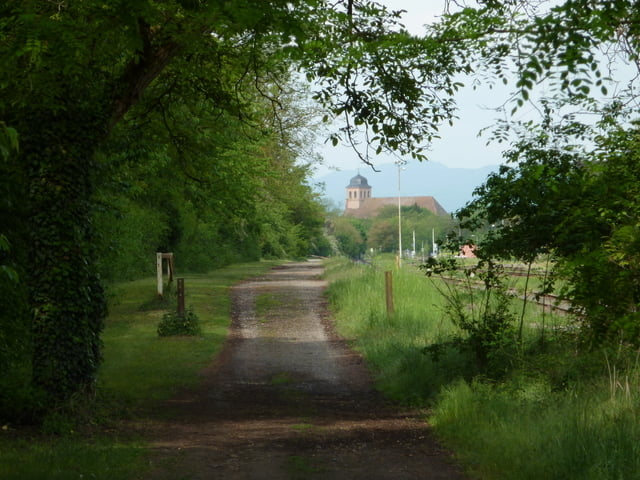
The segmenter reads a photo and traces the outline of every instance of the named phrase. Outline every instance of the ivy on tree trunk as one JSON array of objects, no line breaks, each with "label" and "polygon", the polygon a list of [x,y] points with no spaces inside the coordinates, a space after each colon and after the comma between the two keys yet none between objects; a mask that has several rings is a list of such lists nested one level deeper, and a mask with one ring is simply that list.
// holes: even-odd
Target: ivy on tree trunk
[{"label": "ivy on tree trunk", "polygon": [[29,182],[28,199],[30,215],[29,253],[30,257],[29,285],[33,315],[33,384],[45,391],[50,402],[64,401],[76,392],[93,387],[100,360],[100,336],[106,311],[105,296],[95,269],[92,245],[91,207],[93,160],[95,147],[100,138],[94,114],[79,110],[70,109],[56,113],[37,112],[27,117],[28,121],[21,129],[24,147],[22,151]]}]

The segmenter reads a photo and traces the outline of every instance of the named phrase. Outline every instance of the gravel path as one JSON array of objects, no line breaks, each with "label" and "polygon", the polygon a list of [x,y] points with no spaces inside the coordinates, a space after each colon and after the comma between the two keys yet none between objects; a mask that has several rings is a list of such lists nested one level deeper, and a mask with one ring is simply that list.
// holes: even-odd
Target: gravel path
[{"label": "gravel path", "polygon": [[149,479],[330,479],[334,480],[417,479],[465,479],[447,453],[437,445],[420,412],[400,410],[387,404],[373,389],[370,377],[360,357],[334,334],[323,294],[326,283],[321,280],[322,266],[316,261],[285,264],[266,275],[233,288],[234,320],[224,351],[203,374],[203,382],[196,390],[185,392],[167,404],[155,422],[146,428],[156,452]]}]

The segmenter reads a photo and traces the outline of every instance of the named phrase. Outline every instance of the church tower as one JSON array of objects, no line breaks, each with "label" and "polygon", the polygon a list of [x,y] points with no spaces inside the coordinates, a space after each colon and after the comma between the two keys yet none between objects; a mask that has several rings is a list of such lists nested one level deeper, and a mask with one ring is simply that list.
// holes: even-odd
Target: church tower
[{"label": "church tower", "polygon": [[353,209],[359,209],[366,200],[371,197],[371,188],[368,183],[366,178],[359,174],[351,179],[350,183],[346,188],[347,197],[346,200],[346,210]]}]

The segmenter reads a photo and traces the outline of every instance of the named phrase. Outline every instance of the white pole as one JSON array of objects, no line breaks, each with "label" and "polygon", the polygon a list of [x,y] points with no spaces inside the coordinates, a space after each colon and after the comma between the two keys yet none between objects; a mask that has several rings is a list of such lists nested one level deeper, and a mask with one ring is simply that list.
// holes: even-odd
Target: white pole
[{"label": "white pole", "polygon": [[413,230],[413,234],[412,251],[412,256],[415,256],[416,250],[416,243],[415,230]]},{"label": "white pole", "polygon": [[401,161],[397,161],[398,169],[398,242],[399,246],[398,251],[398,266],[400,267],[402,263],[402,244],[401,221],[401,199],[400,194],[401,192],[400,175],[402,163]]},{"label": "white pole", "polygon": [[439,252],[437,251],[437,247],[435,241],[435,230],[436,229],[432,228],[432,254],[434,257],[438,257]]}]

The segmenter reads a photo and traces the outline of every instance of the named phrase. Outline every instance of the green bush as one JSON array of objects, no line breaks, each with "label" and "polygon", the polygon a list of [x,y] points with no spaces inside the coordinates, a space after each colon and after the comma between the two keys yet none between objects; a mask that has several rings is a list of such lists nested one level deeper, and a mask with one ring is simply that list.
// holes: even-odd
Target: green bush
[{"label": "green bush", "polygon": [[[445,303],[444,312],[459,331],[445,345],[456,346],[463,352],[470,351],[486,375],[493,376],[501,376],[508,367],[508,358],[518,343],[515,327],[516,317],[513,306],[515,295],[511,292],[507,283],[508,278],[502,266],[490,260],[482,260],[474,266],[466,268],[454,259],[439,260],[429,257],[425,264],[419,267],[428,277],[446,275],[452,276],[457,275],[460,280],[453,289],[450,283],[434,281],[433,285],[438,289]],[[442,344],[435,343],[425,347],[425,352],[431,354],[436,361]]]},{"label": "green bush", "polygon": [[193,310],[190,306],[185,312],[183,316],[174,311],[170,311],[164,314],[162,319],[159,324],[157,331],[159,336],[175,336],[180,335],[195,336],[200,335],[201,331],[198,317],[193,311]]}]

